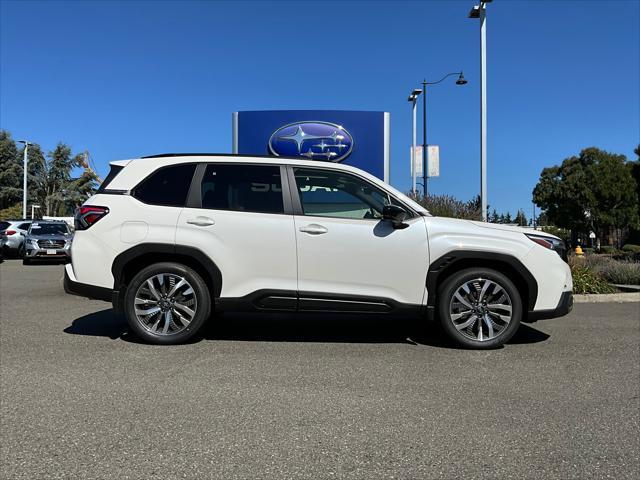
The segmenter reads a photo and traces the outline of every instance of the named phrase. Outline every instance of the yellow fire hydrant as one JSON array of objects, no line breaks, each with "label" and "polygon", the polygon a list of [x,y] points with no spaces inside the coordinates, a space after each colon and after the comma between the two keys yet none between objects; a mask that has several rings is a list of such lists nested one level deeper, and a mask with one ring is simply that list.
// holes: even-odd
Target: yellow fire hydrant
[{"label": "yellow fire hydrant", "polygon": [[581,256],[583,255],[583,251],[580,245],[577,245],[575,249],[575,253],[577,256]]}]

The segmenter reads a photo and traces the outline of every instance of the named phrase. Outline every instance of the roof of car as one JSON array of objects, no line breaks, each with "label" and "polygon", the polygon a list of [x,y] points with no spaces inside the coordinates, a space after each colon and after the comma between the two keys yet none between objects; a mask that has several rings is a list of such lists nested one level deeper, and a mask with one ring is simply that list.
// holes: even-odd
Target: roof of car
[{"label": "roof of car", "polygon": [[293,160],[299,160],[303,159],[299,157],[286,156],[266,155],[250,154],[228,153],[200,153],[188,152],[186,153],[167,153],[150,155],[139,157],[142,158],[151,158],[174,157],[196,156],[203,157],[245,157],[266,158],[270,159],[275,158],[281,158]]}]

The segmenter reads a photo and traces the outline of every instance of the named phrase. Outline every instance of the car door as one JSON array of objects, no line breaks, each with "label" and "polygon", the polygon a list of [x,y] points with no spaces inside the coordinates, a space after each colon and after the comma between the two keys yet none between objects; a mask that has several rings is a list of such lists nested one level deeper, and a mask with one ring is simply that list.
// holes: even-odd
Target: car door
[{"label": "car door", "polygon": [[201,165],[194,179],[186,209],[181,212],[176,233],[176,245],[195,247],[205,253],[220,269],[222,277],[221,297],[228,298],[248,297],[258,295],[263,299],[267,297],[279,297],[272,301],[284,308],[295,309],[297,284],[295,232],[293,217],[290,211],[290,196],[287,183],[284,196],[280,166],[267,164],[225,163],[214,162]]},{"label": "car door", "polygon": [[300,309],[359,310],[385,310],[385,305],[401,304],[420,305],[423,301],[428,263],[428,246],[426,226],[422,217],[414,213],[406,219],[404,228],[394,228],[391,222],[382,219],[382,209],[385,204],[401,204],[384,190],[365,179],[345,171],[308,167],[290,167],[290,177],[296,180],[293,188],[295,229],[298,253],[298,286],[300,293]]}]

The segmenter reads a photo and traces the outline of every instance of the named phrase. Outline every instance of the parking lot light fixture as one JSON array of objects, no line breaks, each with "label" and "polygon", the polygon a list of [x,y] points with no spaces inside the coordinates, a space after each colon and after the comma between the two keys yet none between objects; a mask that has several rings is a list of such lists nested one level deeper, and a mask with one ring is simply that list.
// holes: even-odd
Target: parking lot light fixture
[{"label": "parking lot light fixture", "polygon": [[486,4],[493,0],[484,0],[472,8],[467,17],[480,20],[480,58],[481,70],[480,74],[481,118],[480,148],[481,158],[481,172],[480,191],[483,221],[487,222],[487,192],[486,169],[487,160],[486,157],[487,149],[486,145],[487,133],[486,89]]},{"label": "parking lot light fixture", "polygon": [[435,85],[454,75],[458,75],[456,82],[457,85],[465,85],[468,81],[464,78],[463,71],[458,72],[453,72],[446,75],[436,82],[427,82],[426,79],[422,82],[423,104],[423,181],[423,195],[426,197],[428,193],[427,180],[428,182],[427,148],[426,111],[426,89],[427,85]]}]

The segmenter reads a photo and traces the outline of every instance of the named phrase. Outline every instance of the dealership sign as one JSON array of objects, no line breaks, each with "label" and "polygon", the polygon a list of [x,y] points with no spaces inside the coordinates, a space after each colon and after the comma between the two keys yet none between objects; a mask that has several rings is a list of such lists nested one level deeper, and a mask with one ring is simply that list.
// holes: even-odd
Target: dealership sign
[{"label": "dealership sign", "polygon": [[385,112],[302,110],[289,111],[255,111],[235,112],[232,117],[233,125],[232,152],[237,154],[294,157],[315,160],[338,162],[358,167],[388,182],[389,178],[389,114]]},{"label": "dealership sign", "polygon": [[339,162],[349,156],[353,147],[353,139],[349,132],[341,126],[327,122],[302,121],[280,127],[270,137],[268,146],[271,153],[277,156],[303,156],[310,159],[318,159]]}]

